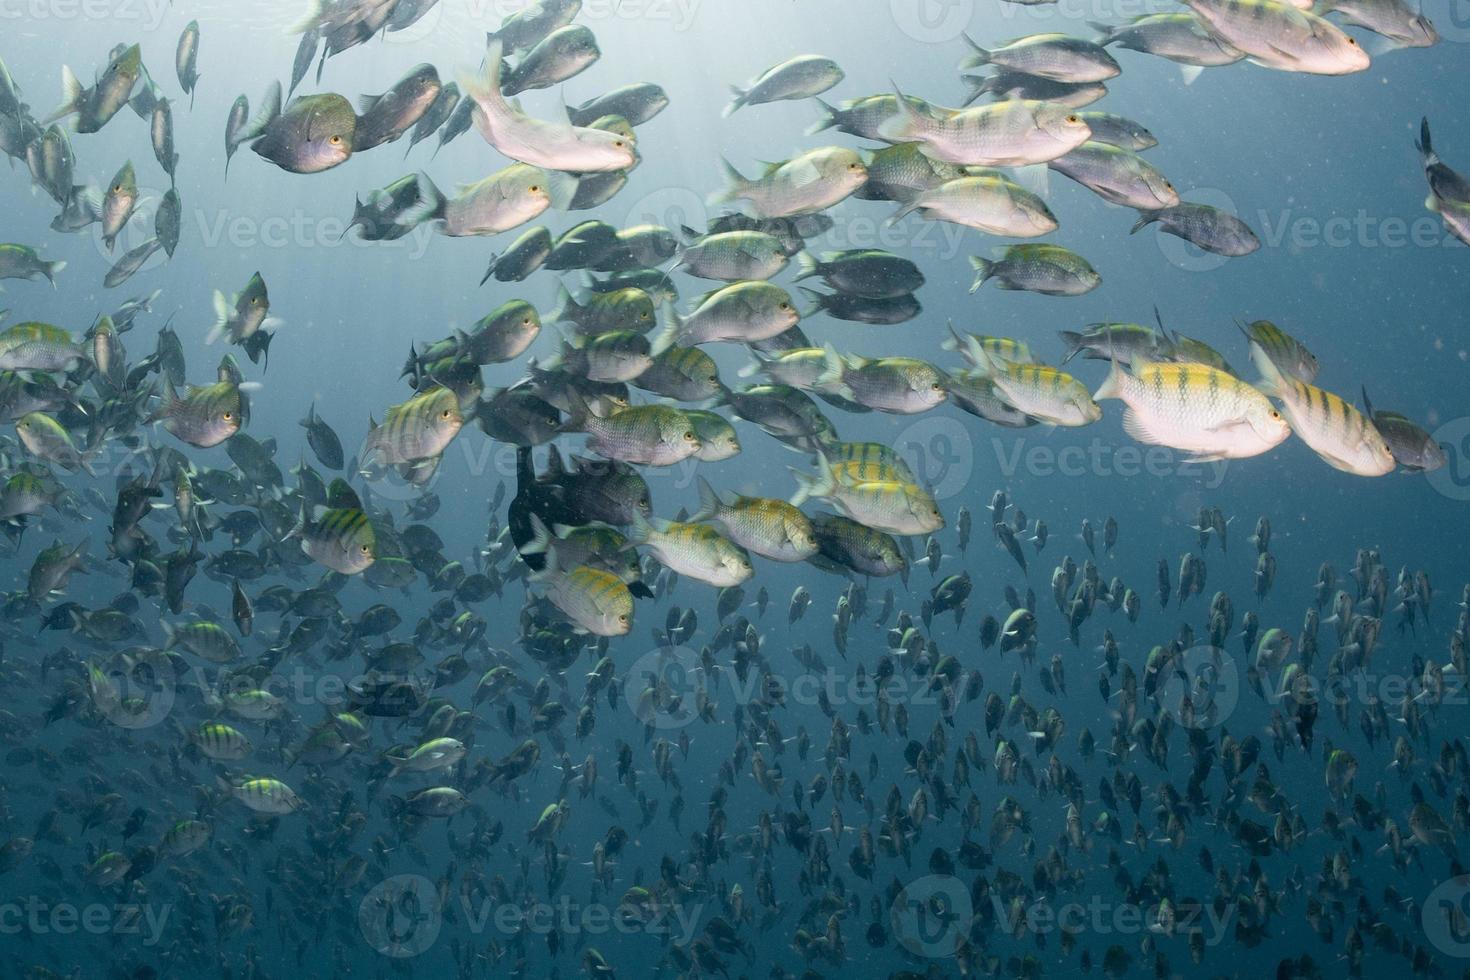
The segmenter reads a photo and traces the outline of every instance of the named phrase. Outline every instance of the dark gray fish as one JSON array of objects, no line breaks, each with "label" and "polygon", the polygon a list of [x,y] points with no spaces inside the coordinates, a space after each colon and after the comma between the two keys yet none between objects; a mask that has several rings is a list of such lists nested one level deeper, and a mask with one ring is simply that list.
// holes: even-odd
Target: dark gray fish
[{"label": "dark gray fish", "polygon": [[599,119],[609,116],[621,116],[630,126],[639,126],[653,118],[669,105],[669,97],[663,88],[657,84],[644,82],[630,84],[602,94],[575,107],[567,107],[568,120],[575,126],[590,126]]},{"label": "dark gray fish", "polygon": [[351,136],[353,151],[366,150],[399,139],[425,115],[439,96],[442,86],[436,69],[430,64],[420,64],[412,69],[382,95],[366,95],[359,98],[361,113],[357,118],[354,132]]},{"label": "dark gray fish", "polygon": [[502,72],[502,94],[508,98],[529,90],[544,89],[575,76],[589,67],[600,58],[601,53],[592,31],[584,25],[569,25],[557,29],[536,45],[514,67]]},{"label": "dark gray fish", "polygon": [[1447,461],[1445,450],[1429,433],[1399,413],[1373,409],[1366,388],[1362,389],[1362,397],[1365,413],[1371,417],[1374,426],[1387,444],[1391,453],[1398,464],[1411,471],[1431,472],[1444,466]]},{"label": "dark gray fish", "polygon": [[320,32],[317,28],[313,27],[303,32],[294,57],[290,83],[287,92],[288,96],[292,94],[304,78],[316,56],[321,40]]},{"label": "dark gray fish", "polygon": [[1230,213],[1209,205],[1186,202],[1160,210],[1142,211],[1130,232],[1134,233],[1152,223],[1158,222],[1161,230],[1185,240],[1206,251],[1225,256],[1236,257],[1252,253],[1260,247],[1260,240],[1245,222]]},{"label": "dark gray fish", "polygon": [[450,117],[461,101],[461,94],[457,83],[451,81],[443,85],[427,112],[417,121],[410,135],[410,142],[405,155],[419,142],[434,134]]},{"label": "dark gray fish", "polygon": [[163,196],[154,217],[154,234],[168,257],[172,258],[178,243],[181,230],[182,204],[176,188],[170,188]]},{"label": "dark gray fish", "polygon": [[473,123],[473,112],[476,104],[473,99],[461,98],[444,125],[439,131],[438,144],[435,149],[434,156],[447,145],[462,134],[468,131]]},{"label": "dark gray fish", "polygon": [[315,413],[313,401],[306,418],[299,423],[307,432],[308,444],[322,465],[334,470],[342,470],[344,463],[344,456],[341,442],[334,430]]},{"label": "dark gray fish", "polygon": [[534,226],[523,233],[502,252],[492,257],[485,273],[480,282],[481,287],[492,277],[501,282],[521,282],[543,266],[553,249],[553,240],[549,229],[544,226]]},{"label": "dark gray fish", "polygon": [[106,288],[115,288],[128,280],[158,251],[163,248],[163,242],[156,236],[124,253],[106,274],[103,281]]},{"label": "dark gray fish", "polygon": [[[227,177],[230,162],[239,145],[249,138],[248,128],[250,120],[249,102],[247,96],[241,94],[234,101],[226,119],[225,138],[225,150],[226,156],[225,173]],[[279,92],[278,82],[275,90]]]}]

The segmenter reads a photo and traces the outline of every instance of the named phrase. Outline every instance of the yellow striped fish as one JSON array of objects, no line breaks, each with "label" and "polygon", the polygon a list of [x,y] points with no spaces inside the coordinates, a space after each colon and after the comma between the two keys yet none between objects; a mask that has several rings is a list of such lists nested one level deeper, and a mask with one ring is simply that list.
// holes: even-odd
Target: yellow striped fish
[{"label": "yellow striped fish", "polygon": [[1053,367],[1037,364],[1019,364],[988,354],[972,335],[966,338],[968,356],[980,374],[991,381],[1002,397],[1015,409],[1043,423],[1071,427],[1084,426],[1101,418],[1101,410],[1085,388],[1072,376]]},{"label": "yellow striped fish", "polygon": [[1266,350],[1253,340],[1250,345],[1251,358],[1263,377],[1257,385],[1262,391],[1279,399],[1294,432],[1330,465],[1339,470],[1363,476],[1380,476],[1392,471],[1396,464],[1384,439],[1369,419],[1340,397],[1282,373]]},{"label": "yellow striped fish", "polygon": [[1141,442],[1190,452],[1192,462],[1244,458],[1263,453],[1284,441],[1290,433],[1288,425],[1261,391],[1225,372],[1199,363],[1154,363],[1134,359],[1131,373],[1123,370],[1118,360],[1111,361],[1111,372],[1094,397],[1098,400],[1116,397],[1127,405],[1123,425],[1129,435]]}]

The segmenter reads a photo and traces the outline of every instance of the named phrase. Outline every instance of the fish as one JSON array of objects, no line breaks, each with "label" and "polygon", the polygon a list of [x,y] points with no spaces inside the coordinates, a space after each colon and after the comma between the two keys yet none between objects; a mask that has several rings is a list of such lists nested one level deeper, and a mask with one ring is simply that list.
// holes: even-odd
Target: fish
[{"label": "fish", "polygon": [[352,152],[362,151],[396,141],[411,129],[427,114],[438,98],[442,88],[437,70],[430,64],[420,64],[412,69],[381,95],[363,95],[358,100],[359,112],[350,136]]},{"label": "fish", "polygon": [[360,574],[372,565],[377,556],[377,536],[372,523],[362,509],[360,499],[339,477],[329,489],[328,505],[315,507],[310,514],[303,500],[299,520],[285,536],[285,540],[299,540],[302,550],[307,556],[333,571],[349,576]]},{"label": "fish", "polygon": [[276,82],[273,102],[268,101],[262,112],[263,123],[250,126],[259,133],[250,137],[250,148],[261,157],[290,173],[315,174],[340,166],[350,158],[353,152],[358,119],[347,99],[333,92],[296,98],[282,110],[280,106],[279,86]]},{"label": "fish", "polygon": [[1250,344],[1251,358],[1261,378],[1256,385],[1261,391],[1278,399],[1293,432],[1335,469],[1361,476],[1381,476],[1393,470],[1395,463],[1388,446],[1371,421],[1338,396],[1282,373],[1263,346],[1253,340]]},{"label": "fish", "polygon": [[192,110],[196,86],[200,77],[197,67],[200,42],[200,27],[197,20],[191,20],[181,33],[176,46],[175,57],[176,75],[182,90],[191,97],[190,107]]},{"label": "fish", "polygon": [[1366,70],[1370,64],[1370,57],[1355,40],[1325,18],[1278,0],[1187,0],[1187,4],[1210,33],[1243,53],[1256,64],[1278,70],[1326,75],[1342,75]]},{"label": "fish", "polygon": [[1430,187],[1430,194],[1425,203],[1425,208],[1439,215],[1447,230],[1461,241],[1470,244],[1470,181],[1442,162],[1432,146],[1427,116],[1421,119],[1420,134],[1415,146],[1422,158],[1426,177]]},{"label": "fish", "polygon": [[635,140],[613,132],[535,119],[509,105],[501,91],[502,38],[494,38],[486,51],[487,73],[480,79],[462,79],[460,84],[473,108],[472,123],[487,142],[498,151],[516,161],[549,170],[595,173],[627,169],[633,165]]},{"label": "fish", "polygon": [[850,147],[828,146],[807,151],[786,161],[770,164],[758,178],[746,178],[727,160],[722,159],[727,186],[711,197],[711,204],[748,201],[757,217],[765,219],[808,215],[822,211],[850,196],[866,182],[867,170],[860,154]]},{"label": "fish", "polygon": [[766,104],[778,101],[796,100],[818,96],[835,86],[846,77],[842,69],[833,59],[818,55],[807,54],[793,57],[764,71],[744,87],[731,86],[732,99],[721,114],[727,118],[743,107]]},{"label": "fish", "polygon": [[69,67],[64,65],[62,69],[63,102],[41,125],[45,125],[75,114],[78,133],[94,133],[100,131],[133,97],[143,71],[140,45],[135,44],[116,51],[91,87],[84,87]]},{"label": "fish", "polygon": [[918,152],[935,161],[963,166],[1022,166],[1043,163],[1064,155],[1088,140],[1092,132],[1079,114],[1058,103],[1014,98],[969,109],[941,109],[921,114],[900,91],[895,90],[899,113],[880,126],[880,138],[892,142],[918,142]]},{"label": "fish", "polygon": [[[571,78],[593,65],[602,55],[591,29],[583,25],[570,24],[560,27],[548,34],[522,56],[514,67],[504,75],[502,91],[507,98],[526,91],[547,88]],[[583,125],[574,120],[572,125]]]},{"label": "fish", "polygon": [[1208,252],[1229,257],[1237,257],[1253,253],[1260,248],[1260,239],[1247,224],[1236,216],[1213,206],[1190,202],[1182,202],[1171,207],[1141,212],[1130,233],[1134,233],[1156,222],[1162,231],[1183,239]]},{"label": "fish", "polygon": [[55,289],[57,276],[68,264],[63,260],[43,260],[35,249],[18,243],[0,244],[0,279],[33,279],[39,276],[45,278]]},{"label": "fish", "polygon": [[1364,411],[1387,445],[1396,463],[1407,470],[1419,472],[1431,472],[1444,466],[1448,460],[1444,447],[1437,443],[1432,436],[1403,415],[1389,411],[1374,411],[1365,386],[1361,392]]},{"label": "fish", "polygon": [[1056,296],[1077,296],[1095,289],[1101,282],[1101,278],[1088,262],[1074,252],[1061,246],[1046,244],[1021,244],[1006,247],[995,260],[971,255],[970,262],[977,273],[969,291],[973,293],[993,278],[1002,289],[1027,291]]},{"label": "fish", "polygon": [[1025,36],[991,49],[983,48],[967,35],[962,36],[973,52],[959,65],[962,70],[992,65],[1032,76],[1062,82],[1100,82],[1118,76],[1122,69],[1103,46],[1092,41],[1056,33],[1043,33]]},{"label": "fish", "polygon": [[1093,396],[1095,400],[1118,398],[1127,405],[1123,422],[1125,432],[1142,443],[1166,446],[1189,453],[1189,460],[1198,462],[1246,458],[1264,453],[1286,440],[1292,429],[1262,392],[1221,370],[1197,363],[1163,364],[1133,358],[1125,374],[1118,359],[1111,360],[1109,377]]}]

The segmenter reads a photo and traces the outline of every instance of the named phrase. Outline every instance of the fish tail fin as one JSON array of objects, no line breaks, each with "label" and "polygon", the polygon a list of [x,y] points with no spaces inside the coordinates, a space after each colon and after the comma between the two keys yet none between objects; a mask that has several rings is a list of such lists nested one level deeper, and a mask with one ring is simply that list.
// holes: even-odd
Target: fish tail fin
[{"label": "fish tail fin", "polygon": [[731,102],[726,106],[722,112],[722,118],[728,118],[745,105],[750,91],[733,85],[729,88],[733,97]]},{"label": "fish tail fin", "polygon": [[213,307],[216,319],[206,338],[206,344],[213,344],[226,334],[230,319],[230,309],[228,301],[221,291],[216,290],[213,295]]},{"label": "fish tail fin", "polygon": [[1195,65],[1179,65],[1182,80],[1184,85],[1188,86],[1193,84],[1204,72],[1204,67]]},{"label": "fish tail fin", "polygon": [[813,383],[816,388],[829,390],[843,387],[844,369],[844,362],[833,346],[829,343],[823,347],[823,370]]},{"label": "fish tail fin", "polygon": [[485,57],[485,67],[483,75],[478,79],[466,77],[461,82],[461,87],[467,97],[473,99],[480,111],[476,116],[476,122],[481,124],[482,135],[492,127],[493,120],[511,115],[513,110],[502,94],[501,85],[502,60],[504,45],[500,38],[490,35]]},{"label": "fish tail fin", "polygon": [[1426,167],[1440,161],[1432,146],[1429,123],[1426,116],[1421,117],[1420,134],[1414,145],[1421,154]]},{"label": "fish tail fin", "polygon": [[676,315],[668,318],[663,327],[650,337],[650,356],[657,358],[674,346],[681,330],[682,326]]},{"label": "fish tail fin", "polygon": [[522,555],[531,554],[546,554],[550,549],[553,538],[551,532],[541,518],[533,513],[529,515],[532,533],[532,539],[518,549]]},{"label": "fish tail fin", "polygon": [[750,183],[727,159],[721,156],[720,160],[727,182],[727,186],[710,197],[710,204],[721,204],[740,198],[749,187]]},{"label": "fish tail fin", "polygon": [[969,289],[970,294],[976,292],[993,274],[993,262],[978,256],[970,256],[970,263],[976,272],[975,278]]},{"label": "fish tail fin", "polygon": [[1098,34],[1094,41],[1100,46],[1105,47],[1116,40],[1113,27],[1108,25],[1093,21],[1088,21],[1086,25]]},{"label": "fish tail fin", "polygon": [[296,23],[287,29],[287,34],[304,34],[318,27],[325,11],[325,0],[308,0],[307,9]]},{"label": "fish tail fin", "polygon": [[721,503],[719,496],[708,480],[701,476],[698,480],[699,507],[695,513],[689,518],[690,522],[699,522],[711,519],[719,512]]},{"label": "fish tail fin", "polygon": [[811,299],[815,305],[800,314],[803,319],[815,315],[824,309],[824,305],[827,295],[804,286],[799,286],[798,289],[810,299]]},{"label": "fish tail fin", "polygon": [[1136,233],[1148,225],[1159,220],[1159,211],[1148,211],[1140,210],[1138,218],[1130,229],[1130,234]]},{"label": "fish tail fin", "polygon": [[580,177],[563,171],[545,170],[548,195],[550,206],[554,209],[564,211],[569,209],[574,200],[580,184]]},{"label": "fish tail fin", "polygon": [[813,98],[823,115],[804,131],[806,135],[815,135],[838,125],[841,119],[841,111],[820,98]]},{"label": "fish tail fin", "polygon": [[282,539],[282,543],[295,539],[304,539],[307,528],[307,507],[304,497],[300,505],[298,520]]},{"label": "fish tail fin", "polygon": [[801,281],[819,274],[820,264],[809,252],[803,250],[797,254],[797,274],[793,281]]},{"label": "fish tail fin", "polygon": [[1082,336],[1079,332],[1062,330],[1057,334],[1066,346],[1067,351],[1061,363],[1065,364],[1078,354],[1081,350],[1083,345]]},{"label": "fish tail fin", "polygon": [[40,270],[42,274],[51,284],[54,290],[56,287],[56,281],[55,276],[65,268],[67,264],[65,260],[58,260],[54,261],[41,263]]},{"label": "fish tail fin", "polygon": [[665,300],[663,307],[664,314],[673,331],[672,336],[675,343],[686,343],[694,338],[688,328],[686,319],[679,314],[672,300]]},{"label": "fish tail fin", "polygon": [[[1109,374],[1092,397],[1094,401],[1106,399],[1120,399],[1122,395],[1123,378],[1120,363],[1114,355],[1109,361]],[[1111,339],[1109,339],[1109,348],[1111,354]]]},{"label": "fish tail fin", "polygon": [[923,191],[916,189],[904,188],[900,189],[894,188],[895,200],[899,203],[899,207],[885,219],[885,224],[890,226],[898,222],[921,207]]},{"label": "fish tail fin", "polygon": [[41,125],[48,124],[78,111],[83,92],[83,86],[71,68],[63,63],[62,70],[62,84],[63,94],[61,104],[45,119],[41,121]]},{"label": "fish tail fin", "polygon": [[409,207],[399,219],[401,224],[416,226],[427,221],[443,219],[448,199],[424,171],[418,173],[416,183],[418,197],[414,204]]},{"label": "fish tail fin", "polygon": [[655,530],[653,526],[645,516],[639,511],[635,510],[632,516],[633,520],[630,530],[626,534],[627,540],[630,545],[639,545],[646,544]]},{"label": "fish tail fin", "polygon": [[1262,346],[1254,341],[1250,341],[1250,357],[1261,376],[1255,383],[1255,387],[1264,394],[1273,397],[1281,397],[1285,387],[1284,380],[1280,371]]},{"label": "fish tail fin", "polygon": [[279,80],[272,80],[265,93],[259,111],[251,119],[240,136],[241,142],[259,136],[271,122],[280,116],[282,109],[282,92]]},{"label": "fish tail fin", "polygon": [[991,63],[992,53],[978,44],[966,33],[962,33],[962,37],[972,50],[972,53],[963,60],[960,65],[961,71],[985,66]]},{"label": "fish tail fin", "polygon": [[814,474],[788,466],[797,484],[797,490],[790,500],[791,505],[798,507],[808,499],[827,497],[834,491],[835,485],[826,461],[824,457],[820,457],[821,472]]}]

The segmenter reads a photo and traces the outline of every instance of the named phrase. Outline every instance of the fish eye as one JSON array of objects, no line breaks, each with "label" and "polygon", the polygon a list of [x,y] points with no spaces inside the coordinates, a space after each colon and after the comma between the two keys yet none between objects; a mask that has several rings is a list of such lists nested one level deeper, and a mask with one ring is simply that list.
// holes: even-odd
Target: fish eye
[{"label": "fish eye", "polygon": [[684,434],[684,439],[691,441],[695,438],[695,433],[692,431],[686,431]]},{"label": "fish eye", "polygon": [[1075,124],[1081,121],[1080,117],[1074,113],[1066,117],[1066,122]]},{"label": "fish eye", "polygon": [[938,391],[942,390],[942,386],[937,382],[936,382],[931,385],[931,390]]},{"label": "fish eye", "polygon": [[370,553],[370,547],[366,544],[360,545],[360,550],[363,555],[366,555]]},{"label": "fish eye", "polygon": [[1281,418],[1279,411],[1273,409],[1271,412],[1271,416],[1273,420],[1280,420]]},{"label": "fish eye", "polygon": [[115,184],[112,188],[112,193],[120,193],[123,189],[121,184]]},{"label": "fish eye", "polygon": [[224,411],[221,416],[222,420],[228,422],[233,420],[233,412],[229,411]]},{"label": "fish eye", "polygon": [[782,301],[779,305],[779,309],[785,310],[790,308],[790,304],[786,301]]},{"label": "fish eye", "polygon": [[329,141],[331,145],[336,146],[341,145],[342,141],[342,137],[338,135],[333,135]]},{"label": "fish eye", "polygon": [[539,185],[534,184],[529,187],[530,192],[534,193],[540,191]]},{"label": "fish eye", "polygon": [[441,414],[441,418],[445,420],[449,420],[451,416],[451,412],[449,409],[445,409]]},{"label": "fish eye", "polygon": [[619,614],[618,621],[625,624],[630,620],[627,614]]},{"label": "fish eye", "polygon": [[1348,43],[1353,46],[1358,45],[1355,39],[1351,37],[1348,38]]}]

